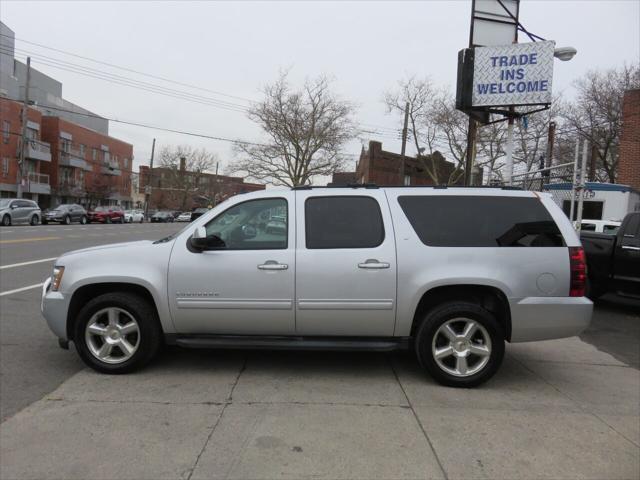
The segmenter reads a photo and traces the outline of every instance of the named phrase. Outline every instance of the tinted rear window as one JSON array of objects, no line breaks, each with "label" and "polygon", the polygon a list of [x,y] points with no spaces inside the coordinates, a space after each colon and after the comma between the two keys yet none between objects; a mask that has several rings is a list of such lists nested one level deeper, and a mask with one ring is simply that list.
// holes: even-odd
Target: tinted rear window
[{"label": "tinted rear window", "polygon": [[305,203],[306,233],[306,249],[353,248],[373,248],[378,246],[384,241],[384,229],[382,217],[378,203],[374,198],[361,196],[337,196],[333,197],[312,197],[307,199]]},{"label": "tinted rear window", "polygon": [[398,200],[404,212],[421,241],[428,246],[469,247],[545,247],[564,246],[563,238],[557,226],[541,202],[535,198],[493,197],[479,196],[401,196]]}]

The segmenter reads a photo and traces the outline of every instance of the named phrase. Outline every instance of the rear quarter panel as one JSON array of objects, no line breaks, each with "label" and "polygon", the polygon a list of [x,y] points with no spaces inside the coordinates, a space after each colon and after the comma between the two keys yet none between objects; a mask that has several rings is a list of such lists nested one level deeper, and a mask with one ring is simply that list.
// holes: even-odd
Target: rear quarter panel
[{"label": "rear quarter panel", "polygon": [[[569,293],[569,257],[567,247],[431,247],[422,243],[400,206],[397,196],[414,195],[435,195],[506,196],[505,191],[488,189],[479,193],[477,189],[386,189],[392,214],[397,244],[398,284],[398,312],[396,320],[395,336],[409,336],[417,306],[424,293],[434,288],[447,285],[481,285],[494,287],[500,290],[508,299],[512,312],[518,309],[519,302],[528,297],[566,297]],[[556,207],[557,212],[549,208],[568,245],[579,245],[579,241],[568,220],[563,222],[564,213]],[[507,195],[515,197],[536,197],[532,192],[509,191]],[[550,199],[553,208],[555,203]]]}]

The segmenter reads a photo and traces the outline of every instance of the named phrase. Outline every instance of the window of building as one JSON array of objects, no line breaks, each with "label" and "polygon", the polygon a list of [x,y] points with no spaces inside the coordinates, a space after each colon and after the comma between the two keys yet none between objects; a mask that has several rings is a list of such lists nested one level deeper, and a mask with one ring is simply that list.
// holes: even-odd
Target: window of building
[{"label": "window of building", "polygon": [[66,153],[69,153],[71,149],[71,141],[70,141],[67,139],[61,138],[61,150]]},{"label": "window of building", "polygon": [[126,170],[128,168],[128,164],[129,160],[127,157],[124,157],[123,161],[123,165]]},{"label": "window of building", "polygon": [[306,249],[363,248],[373,248],[382,244],[385,235],[382,217],[378,202],[373,197],[359,196],[337,196],[333,197],[311,197],[305,201]]},{"label": "window of building", "polygon": [[11,125],[9,121],[4,120],[3,123],[3,143],[7,144],[10,140],[10,135],[11,135],[10,131]]},{"label": "window of building", "polygon": [[409,175],[404,175],[404,185],[407,186],[411,185],[411,176]]},{"label": "window of building", "polygon": [[9,169],[9,158],[6,158],[6,157],[2,159],[2,175],[6,177],[7,175],[8,177]]},{"label": "window of building", "polygon": [[79,155],[84,158],[85,152],[85,145],[83,144],[79,144]]},{"label": "window of building", "polygon": [[546,247],[563,246],[564,242],[559,229],[542,203],[536,198],[493,197],[477,196],[431,196],[402,196],[398,198],[401,207],[419,238],[425,245],[432,246],[461,247]]},{"label": "window of building", "polygon": [[38,130],[28,127],[27,126],[26,133],[26,138],[30,140],[37,140],[38,138]]},{"label": "window of building", "polygon": [[206,226],[207,235],[211,240],[213,249],[242,250],[286,249],[288,245],[288,228],[287,201],[282,198],[272,198],[247,201],[233,206],[209,222]]}]

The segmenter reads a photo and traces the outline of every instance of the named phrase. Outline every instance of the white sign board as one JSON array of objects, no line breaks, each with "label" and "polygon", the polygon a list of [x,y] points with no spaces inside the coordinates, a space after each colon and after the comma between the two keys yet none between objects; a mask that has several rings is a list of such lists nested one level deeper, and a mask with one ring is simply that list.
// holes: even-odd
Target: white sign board
[{"label": "white sign board", "polygon": [[517,41],[517,19],[519,15],[519,0],[473,0],[472,5],[471,46],[486,46],[511,44]]},{"label": "white sign board", "polygon": [[495,106],[530,105],[551,103],[554,55],[555,41],[545,41],[500,46],[480,47],[475,48],[472,106]]}]

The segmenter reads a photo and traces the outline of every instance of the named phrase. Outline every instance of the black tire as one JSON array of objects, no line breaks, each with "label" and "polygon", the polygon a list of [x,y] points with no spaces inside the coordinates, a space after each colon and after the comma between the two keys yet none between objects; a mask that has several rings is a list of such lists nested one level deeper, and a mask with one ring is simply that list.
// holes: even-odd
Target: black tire
[{"label": "black tire", "polygon": [[5,214],[2,219],[2,226],[10,226],[11,224],[11,217],[7,214]]},{"label": "black tire", "polygon": [[111,224],[112,222],[111,217],[107,216],[105,219],[105,223],[107,224]]},{"label": "black tire", "polygon": [[38,215],[33,215],[31,219],[30,224],[32,226],[37,226],[39,223],[39,219]]},{"label": "black tire", "polygon": [[[477,386],[490,379],[498,370],[503,360],[505,348],[504,342],[505,337],[503,329],[493,314],[475,303],[456,301],[441,304],[428,312],[417,330],[414,341],[414,348],[420,364],[438,383],[448,386],[468,388]],[[432,353],[432,346],[434,338],[439,328],[446,322],[455,318],[463,318],[472,320],[484,327],[491,340],[491,348],[488,362],[477,372],[471,375],[462,377],[449,373],[439,366]]]},{"label": "black tire", "polygon": [[139,223],[141,223],[141,225],[144,221],[144,217],[142,217]]},{"label": "black tire", "polygon": [[[143,298],[134,294],[123,292],[114,292],[100,295],[87,303],[79,312],[74,327],[74,344],[79,355],[88,366],[101,373],[118,374],[128,373],[141,368],[154,358],[162,344],[162,333],[155,309]],[[138,324],[140,333],[138,348],[130,359],[122,363],[114,364],[105,363],[93,355],[87,345],[85,337],[85,329],[92,316],[98,311],[109,307],[117,307],[131,314]]]},{"label": "black tire", "polygon": [[66,225],[70,225],[71,223],[71,219],[69,215],[66,215],[63,220],[63,223]]},{"label": "black tire", "polygon": [[87,217],[83,215],[84,216],[81,216],[80,220],[80,224],[84,225],[87,224]]}]

